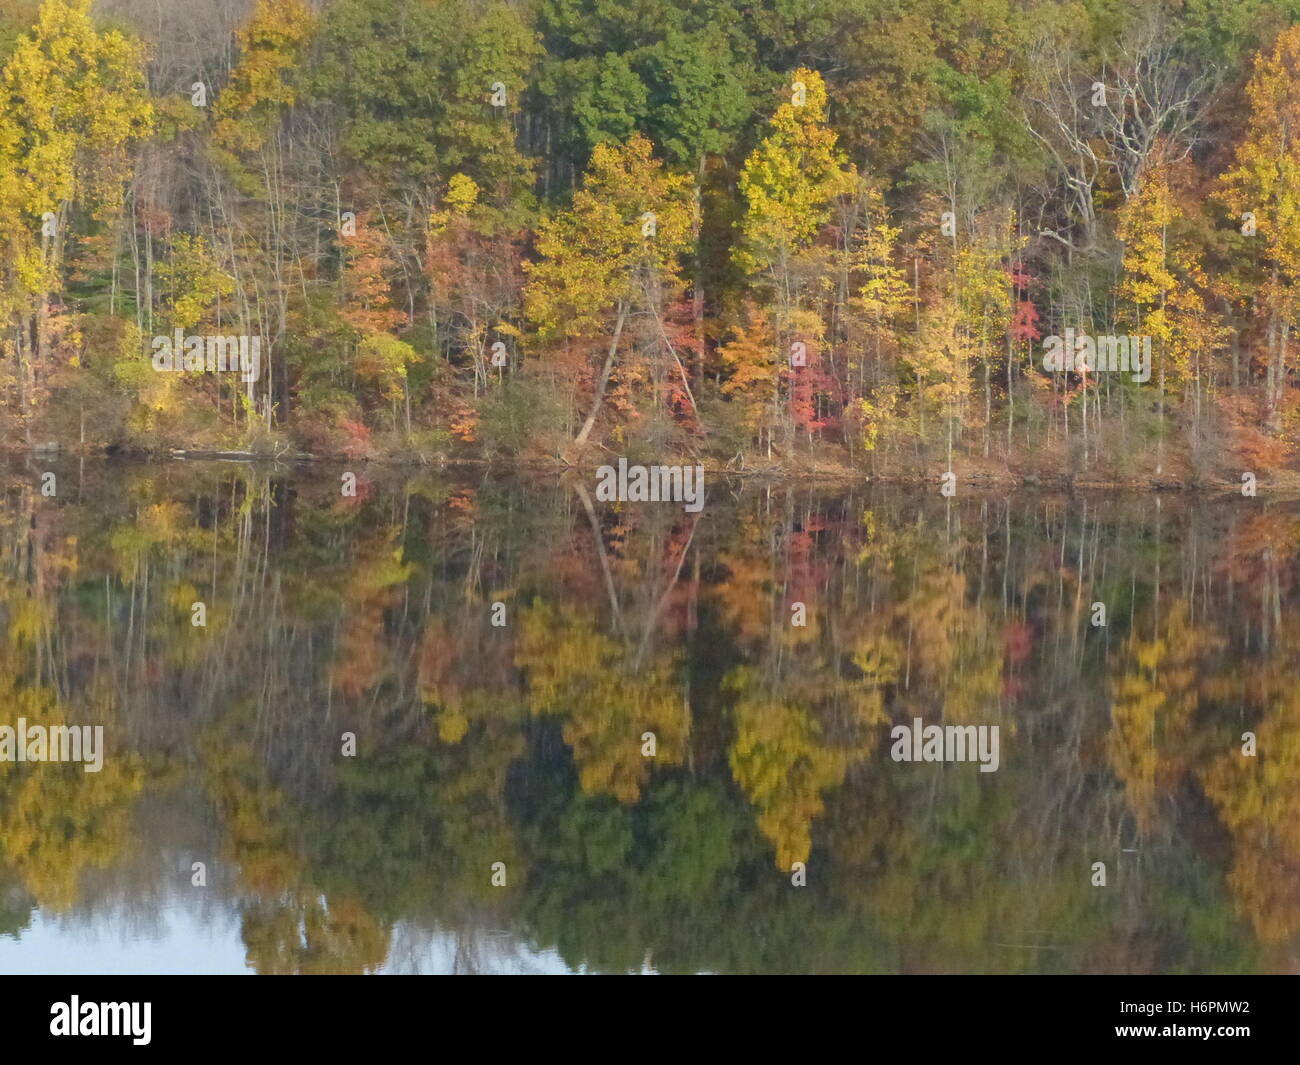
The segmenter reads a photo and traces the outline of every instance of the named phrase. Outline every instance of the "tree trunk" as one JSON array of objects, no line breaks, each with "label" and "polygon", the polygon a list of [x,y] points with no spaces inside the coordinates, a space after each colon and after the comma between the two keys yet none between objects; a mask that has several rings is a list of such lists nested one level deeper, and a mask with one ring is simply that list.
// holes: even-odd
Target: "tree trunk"
[{"label": "tree trunk", "polygon": [[621,334],[628,312],[626,305],[620,303],[618,310],[618,318],[605,362],[598,382],[590,411],[582,427],[573,442],[573,448],[578,448],[584,445],[593,428],[601,408],[616,355]]}]

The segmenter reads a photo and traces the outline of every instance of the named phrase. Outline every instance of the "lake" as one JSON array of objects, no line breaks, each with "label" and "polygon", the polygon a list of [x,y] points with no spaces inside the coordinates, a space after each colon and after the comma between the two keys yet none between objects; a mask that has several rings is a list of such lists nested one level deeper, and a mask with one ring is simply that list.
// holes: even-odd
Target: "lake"
[{"label": "lake", "polygon": [[[1300,505],[1234,496],[993,494],[922,487],[772,482],[709,475],[703,508],[597,499],[595,476],[456,470],[83,461],[67,457],[10,461],[0,525],[0,727],[102,729],[102,761],[0,760],[0,972],[117,973],[532,972],[1219,973],[1293,970],[1300,956],[1300,629],[1289,620],[1300,574]],[[924,729],[943,737],[926,756]]]}]

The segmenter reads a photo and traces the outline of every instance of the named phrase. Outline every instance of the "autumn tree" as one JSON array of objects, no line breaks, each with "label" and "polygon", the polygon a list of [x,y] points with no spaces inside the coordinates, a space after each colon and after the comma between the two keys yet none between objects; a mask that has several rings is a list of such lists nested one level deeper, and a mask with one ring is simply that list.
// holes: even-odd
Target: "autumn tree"
[{"label": "autumn tree", "polygon": [[1283,390],[1286,380],[1291,324],[1296,312],[1297,288],[1300,278],[1300,108],[1300,26],[1283,29],[1269,51],[1258,56],[1246,92],[1250,107],[1246,130],[1236,150],[1235,164],[1221,178],[1221,198],[1237,220],[1249,214],[1257,227],[1258,273],[1255,305],[1267,321],[1267,423],[1272,432],[1280,431]]},{"label": "autumn tree", "polygon": [[[774,335],[781,358],[798,342],[816,354],[826,335],[826,323],[806,301],[806,290],[815,287],[819,264],[803,258],[832,217],[832,202],[854,190],[855,173],[837,146],[836,134],[826,123],[826,87],[819,73],[800,67],[792,74],[788,95],[771,118],[768,134],[746,159],[738,184],[745,201],[745,213],[739,224],[741,239],[733,252],[737,264],[760,279],[774,298]],[[792,398],[799,369],[794,365],[787,390]],[[793,416],[787,420],[787,447],[793,440]]]},{"label": "autumn tree", "polygon": [[45,0],[34,29],[19,40],[0,77],[0,265],[0,312],[12,331],[6,345],[18,361],[24,416],[34,398],[38,365],[47,358],[50,294],[61,288],[60,270],[74,203],[83,206],[93,220],[106,220],[120,207],[131,145],[149,132],[153,114],[146,90],[141,46],[118,30],[96,31],[89,13],[91,0]]},{"label": "autumn tree", "polygon": [[357,219],[356,232],[345,243],[345,303],[339,314],[355,332],[358,339],[352,368],[361,382],[377,390],[382,399],[393,404],[402,398],[406,405],[407,431],[410,427],[409,367],[419,358],[414,349],[394,334],[409,324],[409,315],[394,304],[391,278],[396,268],[390,253],[388,238],[382,225],[366,213]]},{"label": "autumn tree", "polygon": [[527,266],[526,311],[543,338],[608,338],[605,358],[596,380],[590,409],[572,444],[578,448],[586,442],[600,413],[625,328],[634,316],[649,336],[651,346],[671,356],[684,384],[685,368],[665,333],[664,308],[680,289],[680,258],[690,239],[690,177],[670,172],[653,156],[650,141],[637,134],[624,145],[597,145],[583,186],[574,196],[572,205],[540,223],[537,238],[538,261]]}]

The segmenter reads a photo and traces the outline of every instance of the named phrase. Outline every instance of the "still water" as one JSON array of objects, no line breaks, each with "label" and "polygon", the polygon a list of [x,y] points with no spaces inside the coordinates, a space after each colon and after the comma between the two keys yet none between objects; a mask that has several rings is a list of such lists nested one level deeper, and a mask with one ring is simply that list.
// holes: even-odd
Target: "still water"
[{"label": "still water", "polygon": [[[1290,619],[1300,575],[1300,506],[1245,498],[1004,494],[710,479],[705,507],[598,502],[590,480],[453,471],[361,472],[355,498],[341,494],[341,469],[159,464],[58,461],[10,466],[0,518],[0,727],[103,726],[103,764],[0,761],[0,973],[599,972],[1274,972],[1300,965],[1300,627]],[[897,760],[897,725],[997,727],[998,763]]]}]

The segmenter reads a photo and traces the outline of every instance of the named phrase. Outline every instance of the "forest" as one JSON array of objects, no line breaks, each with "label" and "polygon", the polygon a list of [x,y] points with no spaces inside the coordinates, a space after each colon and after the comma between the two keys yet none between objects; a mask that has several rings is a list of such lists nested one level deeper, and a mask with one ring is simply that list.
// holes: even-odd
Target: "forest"
[{"label": "forest", "polygon": [[[0,692],[12,723],[104,728],[104,767],[0,765],[0,951],[57,964],[46,937],[57,924],[97,960],[112,936],[162,939],[178,911],[214,932],[187,961],[212,968],[225,921],[246,969],[273,974],[397,970],[437,938],[437,969],[488,971],[510,952],[582,972],[1292,972],[1300,942],[1300,631],[1286,608],[1300,585],[1300,413],[1293,320],[1300,309],[1300,0],[0,0]],[[916,721],[1000,729],[998,770],[893,760],[891,728]]]},{"label": "forest", "polygon": [[[1300,280],[1300,0],[256,0],[0,0],[0,442],[11,449],[152,454],[234,452],[261,456],[589,467],[606,455],[694,461],[716,471],[916,479],[954,470],[971,479],[1162,485],[1238,483],[1244,472],[1287,485],[1297,425],[1292,327]],[[172,337],[206,343],[207,358],[174,373],[151,358]],[[213,373],[213,343],[258,351],[256,373]],[[1112,357],[1050,359],[1062,335],[1094,338]],[[1114,339],[1150,360],[1147,373],[1116,373]]]}]

